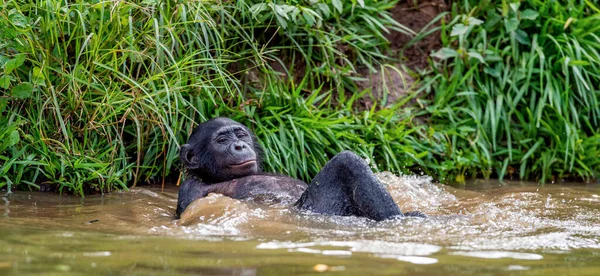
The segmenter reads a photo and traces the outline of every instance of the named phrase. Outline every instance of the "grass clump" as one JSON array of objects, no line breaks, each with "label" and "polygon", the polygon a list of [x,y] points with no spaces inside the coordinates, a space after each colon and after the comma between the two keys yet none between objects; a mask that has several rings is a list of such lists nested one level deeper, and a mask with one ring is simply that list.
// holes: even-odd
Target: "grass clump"
[{"label": "grass clump", "polygon": [[[433,126],[429,131],[431,137],[437,137],[428,148],[433,156],[430,167],[443,175],[452,176],[463,182],[465,175],[480,176],[496,175],[501,179],[507,175],[524,179],[536,179],[542,182],[564,178],[586,180],[598,178],[600,171],[600,37],[600,9],[597,1],[530,1],[459,1],[452,6],[451,21],[440,26],[441,36],[444,47],[434,54],[433,71],[424,82],[423,90],[427,96],[421,102],[425,107],[419,115],[425,115]],[[447,145],[446,149],[432,147],[439,142]]]},{"label": "grass clump", "polygon": [[0,2],[0,189],[50,189],[79,194],[125,188],[140,182],[152,182],[167,178],[178,179],[178,149],[198,123],[216,116],[228,116],[251,127],[266,148],[266,169],[308,180],[338,151],[350,149],[369,159],[374,169],[405,173],[419,169],[445,182],[463,182],[466,176],[508,176],[545,181],[561,178],[593,179],[600,173],[600,53],[600,11],[597,1],[462,1],[454,4],[449,19],[439,26],[443,48],[433,54],[432,71],[421,80],[420,98],[413,94],[386,108],[376,102],[372,109],[357,109],[357,104],[370,90],[357,91],[355,71],[359,68],[388,68],[386,32],[412,32],[393,20],[388,12],[398,1],[281,0],[267,1],[60,1],[15,0]]},{"label": "grass clump", "polygon": [[[343,87],[351,87],[352,73],[357,66],[372,67],[385,58],[386,41],[382,34],[391,30],[407,31],[385,12],[397,1],[155,1],[57,1],[14,0],[0,2],[0,112],[2,116],[0,128],[0,189],[56,189],[62,192],[81,194],[97,191],[102,192],[169,177],[177,178],[178,150],[196,124],[214,116],[232,117],[254,128],[265,147],[269,169],[308,179],[336,151],[356,146],[361,153],[387,163],[379,163],[384,170],[388,161],[397,169],[402,169],[403,159],[392,147],[404,147],[403,143],[384,140],[390,137],[401,137],[411,132],[402,128],[411,118],[407,115],[399,115],[389,111],[370,111],[356,117],[352,103],[359,95],[347,97]],[[290,64],[283,73],[272,70],[278,64]],[[378,130],[367,139],[364,132],[370,129]],[[395,130],[385,129],[384,125],[399,125]]]}]

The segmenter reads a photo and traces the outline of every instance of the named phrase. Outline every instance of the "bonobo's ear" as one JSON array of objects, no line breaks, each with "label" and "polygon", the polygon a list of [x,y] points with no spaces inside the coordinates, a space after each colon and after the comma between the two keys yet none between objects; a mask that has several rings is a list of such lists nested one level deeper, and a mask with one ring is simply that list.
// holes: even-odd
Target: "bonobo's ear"
[{"label": "bonobo's ear", "polygon": [[193,147],[189,144],[183,144],[180,150],[180,158],[184,165],[186,169],[198,169],[199,165],[198,159],[195,155],[193,151]]}]

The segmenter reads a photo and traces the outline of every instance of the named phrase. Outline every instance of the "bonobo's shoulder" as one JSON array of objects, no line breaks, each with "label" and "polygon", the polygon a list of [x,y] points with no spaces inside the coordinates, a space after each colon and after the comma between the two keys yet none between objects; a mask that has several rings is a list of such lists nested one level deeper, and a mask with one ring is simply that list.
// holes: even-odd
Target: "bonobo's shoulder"
[{"label": "bonobo's shoulder", "polygon": [[181,185],[182,187],[191,186],[198,186],[198,185],[202,186],[206,186],[212,184],[202,181],[202,179],[192,175],[186,175],[186,177],[185,179]]}]

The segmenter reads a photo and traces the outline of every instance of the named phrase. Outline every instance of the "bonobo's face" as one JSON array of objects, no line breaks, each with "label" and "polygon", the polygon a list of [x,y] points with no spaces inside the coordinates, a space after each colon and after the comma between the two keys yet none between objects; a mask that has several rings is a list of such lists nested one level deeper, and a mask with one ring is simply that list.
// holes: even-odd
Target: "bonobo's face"
[{"label": "bonobo's face", "polygon": [[213,152],[218,156],[215,160],[218,167],[225,171],[229,172],[230,175],[239,177],[256,173],[257,169],[257,165],[256,154],[252,146],[253,142],[249,132],[242,126],[238,124],[233,124],[235,125],[224,126],[218,129],[212,136],[210,146]]},{"label": "bonobo's face", "polygon": [[255,141],[254,137],[246,127],[232,120],[225,118],[215,118],[199,125],[197,129],[193,132],[188,143],[182,146],[180,154],[181,159],[189,173],[201,178],[206,182],[212,183],[225,181],[257,173],[260,169],[260,163],[259,148]]}]

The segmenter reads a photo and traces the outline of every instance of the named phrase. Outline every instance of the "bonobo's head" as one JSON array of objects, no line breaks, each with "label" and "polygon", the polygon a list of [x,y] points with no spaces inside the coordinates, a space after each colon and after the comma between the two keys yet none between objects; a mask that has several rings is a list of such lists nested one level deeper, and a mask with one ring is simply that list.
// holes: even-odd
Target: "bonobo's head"
[{"label": "bonobo's head", "polygon": [[261,149],[257,142],[256,137],[243,125],[230,119],[220,117],[212,119],[201,124],[194,130],[187,144],[183,145],[180,150],[180,158],[189,174],[201,178],[204,182],[213,183],[226,181],[245,176],[251,175],[260,171],[261,159]]}]

